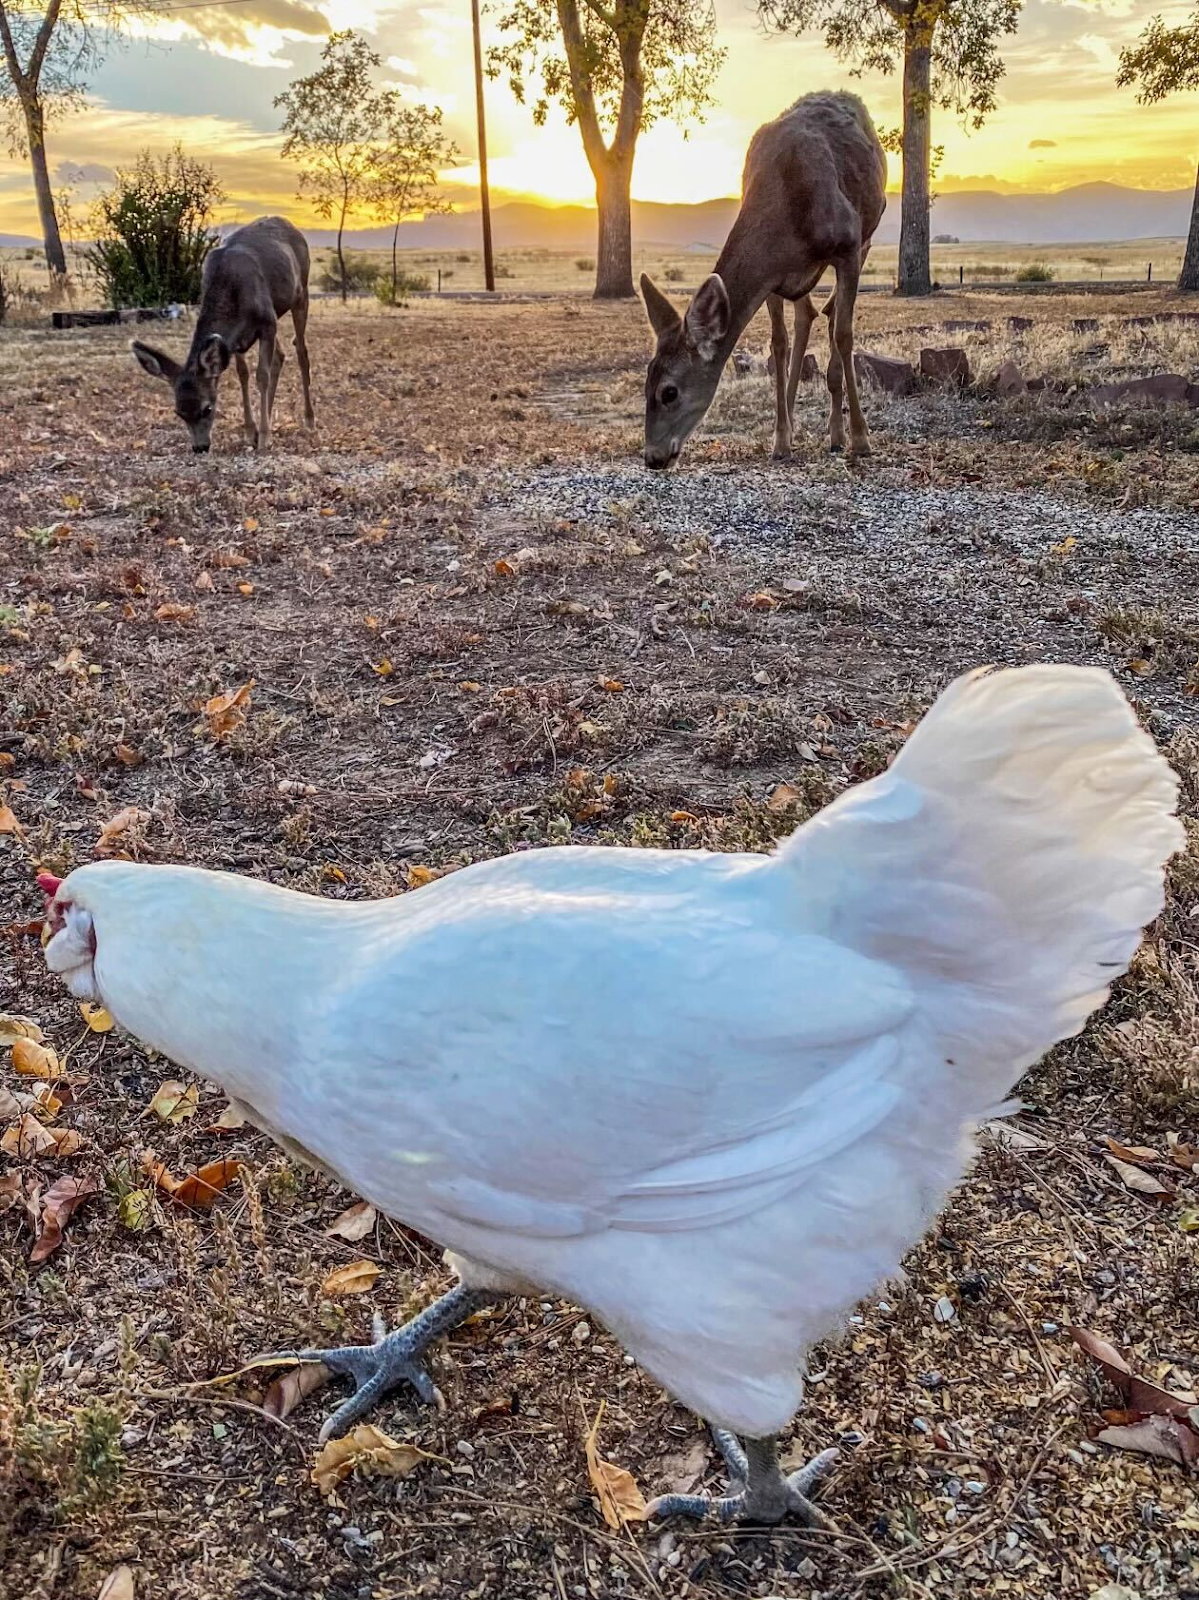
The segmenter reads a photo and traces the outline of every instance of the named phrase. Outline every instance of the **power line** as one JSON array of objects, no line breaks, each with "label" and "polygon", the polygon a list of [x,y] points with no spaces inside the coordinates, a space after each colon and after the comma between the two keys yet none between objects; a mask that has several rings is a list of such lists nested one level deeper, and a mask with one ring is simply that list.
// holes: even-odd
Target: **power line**
[{"label": "power line", "polygon": [[[183,3],[169,4],[152,4],[138,9],[135,14],[154,16],[195,9],[220,9],[238,5],[253,4],[257,0],[183,0]],[[81,5],[72,9],[73,15],[106,15],[115,7],[107,5]],[[35,15],[15,9],[9,14],[14,18],[39,24],[45,20],[45,14]],[[307,8],[315,10],[318,6],[314,5]]]}]

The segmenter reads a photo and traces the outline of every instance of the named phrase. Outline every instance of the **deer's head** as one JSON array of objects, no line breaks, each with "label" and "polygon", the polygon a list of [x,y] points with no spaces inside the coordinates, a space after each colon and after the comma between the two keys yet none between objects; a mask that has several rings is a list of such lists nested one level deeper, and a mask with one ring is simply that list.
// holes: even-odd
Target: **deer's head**
[{"label": "deer's head", "polygon": [[641,275],[641,289],[657,345],[647,371],[644,460],[651,469],[667,469],[679,458],[683,445],[708,410],[714,396],[724,363],[723,344],[732,319],[728,295],[722,278],[714,273],[702,283],[682,316],[646,274]]},{"label": "deer's head", "polygon": [[194,453],[205,453],[210,449],[212,428],[215,423],[218,381],[231,359],[230,348],[219,334],[210,334],[189,356],[187,362],[182,365],[165,353],[136,340],[131,343],[132,353],[146,373],[169,383],[173,391],[175,412],[188,428]]}]

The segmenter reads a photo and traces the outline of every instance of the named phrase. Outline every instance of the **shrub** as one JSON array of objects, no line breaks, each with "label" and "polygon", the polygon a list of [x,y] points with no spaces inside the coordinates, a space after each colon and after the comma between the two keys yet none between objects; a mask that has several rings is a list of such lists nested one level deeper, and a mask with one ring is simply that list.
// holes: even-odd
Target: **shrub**
[{"label": "shrub", "polygon": [[683,282],[685,275],[683,268],[676,266],[670,266],[665,268],[662,274],[665,281],[673,283]]},{"label": "shrub", "polygon": [[1033,262],[1020,267],[1015,274],[1015,281],[1021,283],[1047,283],[1053,281],[1055,277],[1055,271],[1046,264]]},{"label": "shrub", "polygon": [[[381,270],[379,262],[366,253],[345,252],[345,289],[347,293],[375,291]],[[334,255],[318,274],[317,284],[320,289],[340,294],[342,290],[341,270],[338,258]]]},{"label": "shrub", "polygon": [[503,263],[497,262],[494,267],[494,275],[496,279],[511,279],[515,277],[514,271]]},{"label": "shrub", "polygon": [[472,259],[471,253],[465,252],[460,252],[455,256],[455,260],[459,263],[469,263]]},{"label": "shrub", "polygon": [[375,278],[374,291],[380,303],[385,306],[392,306],[403,303],[406,296],[413,293],[429,291],[431,281],[427,275],[399,271],[394,283],[390,273],[381,273]]},{"label": "shrub", "polygon": [[594,258],[584,257],[575,258],[575,268],[581,272],[590,272],[595,270],[596,264]]},{"label": "shrub", "polygon": [[110,306],[160,306],[175,302],[194,303],[200,299],[202,264],[218,240],[210,225],[212,214],[224,195],[213,168],[176,148],[161,158],[143,150],[131,169],[118,169],[113,190],[97,199],[90,219],[96,242],[83,254],[98,278],[104,299]]}]

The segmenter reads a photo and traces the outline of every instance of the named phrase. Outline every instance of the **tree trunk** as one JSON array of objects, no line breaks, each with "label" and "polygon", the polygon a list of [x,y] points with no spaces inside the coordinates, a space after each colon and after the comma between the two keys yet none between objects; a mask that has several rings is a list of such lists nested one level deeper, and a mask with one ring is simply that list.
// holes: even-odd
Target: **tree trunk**
[{"label": "tree trunk", "polygon": [[397,215],[393,232],[392,253],[392,271],[391,284],[393,301],[397,298],[398,290],[398,274],[397,259],[398,229],[401,221]]},{"label": "tree trunk", "polygon": [[596,186],[598,221],[597,271],[594,299],[632,298],[634,294],[632,271],[630,190],[632,170],[631,162],[609,162],[597,175]]},{"label": "tree trunk", "polygon": [[1178,281],[1178,289],[1186,291],[1199,291],[1199,170],[1197,170],[1196,184],[1187,242],[1182,267]]},{"label": "tree trunk", "polygon": [[44,113],[36,93],[22,99],[28,139],[30,158],[48,268],[53,277],[60,280],[66,277],[67,267],[48,170],[44,131]]},{"label": "tree trunk", "polygon": [[927,28],[905,30],[903,89],[903,169],[897,291],[900,295],[917,296],[931,293],[930,247],[931,111],[931,37]]},{"label": "tree trunk", "polygon": [[343,195],[339,216],[337,239],[337,252],[341,290],[341,297],[343,305],[347,302],[348,295],[345,260],[343,248],[343,238],[347,208],[347,202]]}]

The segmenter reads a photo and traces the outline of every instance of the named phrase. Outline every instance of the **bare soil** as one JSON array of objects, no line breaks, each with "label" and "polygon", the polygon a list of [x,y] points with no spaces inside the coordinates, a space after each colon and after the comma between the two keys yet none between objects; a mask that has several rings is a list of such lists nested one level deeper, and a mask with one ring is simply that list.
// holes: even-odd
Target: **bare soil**
[{"label": "bare soil", "polygon": [[[1045,658],[1108,665],[1184,776],[1187,816],[1198,813],[1199,410],[1092,408],[1084,387],[1119,372],[1199,369],[1190,324],[1125,321],[1186,308],[1157,291],[1128,302],[947,295],[915,307],[872,295],[859,313],[859,346],[915,357],[921,345],[963,342],[983,380],[1010,354],[1061,387],[1004,403],[986,391],[866,398],[876,454],[857,468],[822,453],[824,391],[804,386],[793,462],[769,463],[770,384],[727,376],[708,427],[667,479],[640,469],[638,412],[647,341],[640,309],[572,301],[318,310],[310,328],[319,427],[307,437],[285,368],[275,454],[261,459],[242,445],[229,384],[212,456],[193,459],[164,391],[135,370],[121,330],[0,332],[0,800],[18,826],[0,834],[0,1009],[35,1016],[78,1080],[55,1124],[83,1137],[75,1156],[0,1157],[28,1188],[74,1173],[100,1182],[43,1266],[22,1204],[0,1216],[0,1595],[93,1600],[107,1572],[127,1562],[144,1600],[397,1600],[401,1597],[1093,1595],[1199,1595],[1199,1496],[1183,1467],[1093,1442],[1102,1411],[1122,1403],[1065,1332],[1078,1323],[1119,1344],[1139,1373],[1192,1400],[1199,1380],[1198,1180],[1170,1148],[1199,1144],[1196,924],[1199,850],[1175,863],[1170,907],[1103,1015],[1023,1082],[1015,1134],[985,1133],[979,1163],[932,1233],[832,1348],[814,1353],[810,1396],[787,1447],[797,1458],[840,1440],[844,1457],[824,1497],[840,1535],[603,1525],[588,1482],[582,1439],[602,1402],[601,1454],[631,1471],[646,1492],[720,1481],[701,1429],[573,1308],[534,1300],[476,1319],[440,1354],[441,1416],[396,1397],[374,1421],[441,1457],[406,1480],[352,1479],[326,1499],[309,1478],[328,1390],[277,1422],[257,1410],[264,1386],[203,1387],[266,1348],[368,1335],[372,1308],[394,1321],[446,1285],[437,1251],[389,1221],[354,1245],[323,1231],[351,1198],[246,1130],[212,1132],[225,1099],[201,1083],[199,1114],[175,1127],[141,1114],[172,1068],[117,1034],[93,1034],[42,967],[33,874],[90,859],[105,821],[137,808],[111,846],[143,858],[230,868],[344,899],[391,892],[497,851],[571,841],[762,849],[846,785],[881,770],[940,687],[965,666]],[[205,1214],[153,1201],[145,1230],[129,1226],[147,1146],[179,1176],[222,1155],[245,1162],[240,1180]],[[331,1268],[365,1256],[383,1272],[364,1297],[321,1294]],[[247,718],[217,741],[203,703],[252,682]],[[1137,1147],[1164,1195],[1128,1187],[1104,1137]],[[28,1089],[4,1061],[0,1089]]]}]

